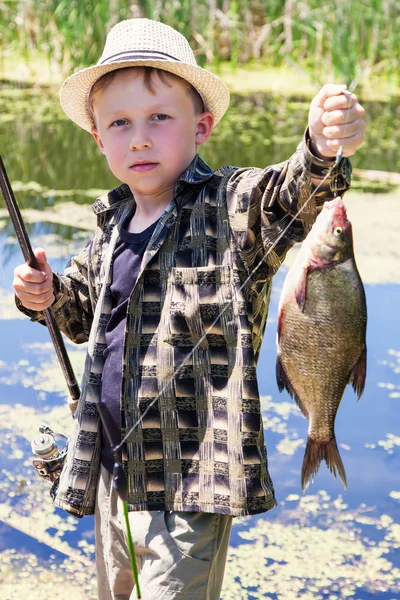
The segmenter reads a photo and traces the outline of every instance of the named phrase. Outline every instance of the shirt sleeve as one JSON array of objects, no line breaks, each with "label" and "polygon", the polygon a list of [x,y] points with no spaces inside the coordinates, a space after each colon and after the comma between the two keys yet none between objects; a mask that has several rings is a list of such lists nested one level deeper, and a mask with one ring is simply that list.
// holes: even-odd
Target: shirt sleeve
[{"label": "shirt sleeve", "polygon": [[231,227],[236,245],[246,266],[251,269],[264,258],[269,274],[274,274],[282,263],[289,248],[296,242],[302,241],[309,231],[325,201],[333,199],[335,193],[342,195],[350,187],[351,167],[349,159],[342,159],[336,167],[334,160],[323,160],[314,156],[309,149],[308,131],[290,160],[263,169],[251,168],[237,169],[228,180],[226,190],[226,197]]},{"label": "shirt sleeve", "polygon": [[[75,343],[82,343],[88,340],[93,319],[93,310],[89,285],[88,271],[89,257],[92,242],[90,240],[83,249],[75,256],[71,258],[63,274],[53,273],[53,283],[55,298],[52,307],[57,324],[62,332]],[[45,325],[43,312],[30,310],[24,307],[18,298],[16,298],[16,305],[19,310],[35,321]]]}]

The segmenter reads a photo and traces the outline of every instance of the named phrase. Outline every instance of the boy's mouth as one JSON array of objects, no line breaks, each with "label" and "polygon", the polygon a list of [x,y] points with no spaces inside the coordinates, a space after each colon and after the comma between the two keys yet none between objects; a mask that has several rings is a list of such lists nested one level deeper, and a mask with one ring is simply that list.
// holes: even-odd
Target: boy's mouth
[{"label": "boy's mouth", "polygon": [[140,161],[140,160],[133,163],[130,167],[130,169],[137,172],[142,172],[149,171],[153,169],[157,166],[157,163],[148,161]]}]

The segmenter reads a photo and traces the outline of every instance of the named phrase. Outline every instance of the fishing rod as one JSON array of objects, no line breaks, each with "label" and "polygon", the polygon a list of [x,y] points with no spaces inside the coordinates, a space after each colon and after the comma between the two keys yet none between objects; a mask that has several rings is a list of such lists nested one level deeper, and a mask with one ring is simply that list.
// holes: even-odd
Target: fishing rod
[{"label": "fishing rod", "polygon": [[[40,427],[41,435],[33,440],[32,445],[35,455],[33,463],[40,476],[50,483],[57,483],[67,452],[66,448],[59,454],[56,443],[56,438],[63,434],[56,434],[48,427]],[[128,493],[127,479],[122,466],[122,458],[117,441],[111,436],[101,404],[99,404],[98,409],[100,420],[110,440],[114,458],[113,477],[113,486],[122,500],[123,504],[131,566],[138,600],[141,598],[137,566],[132,535],[129,520]],[[37,270],[41,270],[34,254],[26,228],[17,202],[8,177],[4,163],[0,154],[0,188],[18,240],[23,256],[27,264]],[[50,306],[42,311],[55,350],[73,402],[68,404],[73,412],[80,397],[80,390],[59,328],[56,322],[53,310]]]},{"label": "fishing rod", "polygon": [[[1,156],[0,157],[0,187],[24,258],[28,265],[35,269],[41,271],[35,256],[16,200]],[[43,310],[44,318],[48,329],[63,373],[68,387],[71,398],[76,401],[80,398],[80,389],[75,377],[73,369],[69,359],[61,333],[56,323],[53,310],[50,306],[49,308]],[[71,407],[75,406],[76,402]]]}]

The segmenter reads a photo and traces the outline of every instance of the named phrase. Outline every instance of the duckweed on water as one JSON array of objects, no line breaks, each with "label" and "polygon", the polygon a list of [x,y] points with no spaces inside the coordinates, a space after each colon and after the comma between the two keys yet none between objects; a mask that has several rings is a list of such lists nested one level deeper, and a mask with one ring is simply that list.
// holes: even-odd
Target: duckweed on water
[{"label": "duckweed on water", "polygon": [[[0,320],[26,319],[24,315],[16,309],[15,304],[14,293],[10,291],[9,292],[3,289],[0,289]],[[0,369],[1,367],[1,360],[0,362]]]},{"label": "duckweed on water", "polygon": [[[87,241],[89,233],[93,231],[95,217],[88,207],[89,211],[82,210],[82,216],[74,226],[69,224],[67,215],[74,213],[76,222],[76,204],[64,208],[61,204],[61,210],[56,209],[43,212],[34,210],[21,211],[24,219],[27,232],[33,247],[45,247],[47,257],[53,269],[62,272],[69,258],[80,250]],[[16,260],[18,264],[23,261],[22,254],[9,218],[2,214],[0,208],[0,230],[2,234],[3,242],[2,252],[3,258],[3,265],[7,265],[10,260]],[[5,287],[0,293],[14,295],[12,285],[12,275],[5,276],[4,270],[0,273],[2,283]],[[17,309],[15,309],[15,318],[19,318]],[[55,266],[54,261],[60,259],[60,263]],[[3,313],[0,305],[0,318]],[[79,207],[79,216],[81,212]]]},{"label": "duckweed on water", "polygon": [[[87,240],[87,233],[78,232],[74,231],[71,227],[56,223],[42,223],[41,226],[47,229],[55,229],[50,233],[44,233],[35,235],[35,247],[40,247],[45,248],[47,257],[50,258],[50,262],[55,259],[61,259],[64,261],[61,269],[62,270],[70,256],[76,253],[84,244]],[[20,249],[14,237],[9,237],[4,244],[4,249],[5,261],[12,256],[20,253]],[[30,224],[26,221],[27,231]]]},{"label": "duckweed on water", "polygon": [[22,116],[29,115],[29,121],[33,121],[43,123],[47,123],[55,121],[63,120],[67,118],[60,106],[58,100],[58,92],[57,88],[47,87],[49,88],[24,88],[26,89],[10,88],[0,89],[0,101],[2,108],[0,119],[0,124],[13,123],[20,120]]},{"label": "duckweed on water", "polygon": [[276,447],[278,451],[281,455],[294,455],[298,449],[305,446],[304,440],[298,439],[284,439],[277,444]]},{"label": "duckweed on water", "polygon": [[[277,520],[271,521],[268,515],[257,520],[246,518],[234,520],[234,532],[242,542],[230,548],[222,600],[243,600],[284,598],[288,600],[322,600],[334,598],[357,598],[362,589],[378,598],[380,593],[389,592],[395,597],[400,593],[400,572],[389,559],[388,554],[400,548],[400,526],[388,515],[379,515],[375,508],[364,504],[351,510],[340,495],[333,499],[323,490],[317,494],[301,497],[297,494],[289,494],[284,501]],[[76,529],[78,520],[56,512],[48,495],[48,486],[39,480],[30,480],[33,476],[28,442],[43,419],[43,411],[17,404],[13,407],[0,404],[0,423],[7,424],[0,441],[0,454],[8,453],[10,448],[20,448],[23,458],[13,458],[13,467],[4,469],[0,489],[0,521],[41,542],[50,554],[46,561],[29,554],[8,550],[1,553],[0,584],[3,597],[12,600],[23,597],[26,590],[25,577],[17,577],[19,566],[23,564],[23,572],[29,574],[29,583],[45,598],[49,584],[62,583],[62,595],[66,590],[70,596],[57,595],[61,599],[95,599],[94,566],[88,560],[93,558],[93,543],[83,538],[74,548],[64,537]],[[46,417],[55,429],[66,430],[71,422],[64,405],[46,411]],[[276,416],[275,428],[291,414],[290,404]],[[69,556],[66,561],[49,557],[55,552]],[[389,497],[400,501],[400,492],[392,491]],[[272,413],[273,403],[269,402],[267,410]],[[279,431],[285,432],[284,425]]]},{"label": "duckweed on water", "polygon": [[[16,386],[21,385],[25,388],[31,388],[40,390],[45,393],[55,393],[64,396],[67,392],[65,382],[60,371],[60,367],[51,342],[46,343],[24,344],[25,359],[17,362],[5,363],[3,360],[0,365],[0,383],[11,386]],[[71,342],[67,342],[70,361],[78,379],[79,380],[83,372],[83,366],[86,350],[81,346],[77,347],[73,346]],[[37,360],[40,360],[40,370],[37,366]]]},{"label": "duckweed on water", "polygon": [[[51,189],[35,181],[30,181],[25,183],[20,181],[13,181],[12,185],[14,192],[33,194],[40,194],[43,198],[47,198],[77,196],[88,198],[93,201],[94,199],[108,191],[104,189],[71,189],[67,190],[57,189]],[[60,205],[57,208],[58,211],[66,211],[71,205],[71,203]],[[72,214],[68,214],[70,219],[69,223],[71,223]],[[29,211],[24,211],[29,215]],[[5,214],[2,210],[1,215]]]},{"label": "duckweed on water", "polygon": [[[389,349],[388,352],[389,358],[379,362],[381,363],[379,364],[389,367],[396,375],[400,374],[400,351],[393,349]],[[400,399],[400,384],[395,384],[392,382],[379,382],[378,386],[382,388],[386,388],[388,391],[388,398]]]},{"label": "duckweed on water", "polygon": [[388,433],[386,438],[387,439],[378,441],[378,446],[382,448],[389,454],[393,454],[399,452],[400,448],[400,437],[394,434],[390,433]]},{"label": "duckweed on water", "polygon": [[[365,448],[374,449],[377,447],[381,448],[390,455],[394,454],[398,455],[400,451],[400,437],[392,432],[387,433],[386,439],[380,440],[376,443],[369,443],[365,444]],[[380,364],[390,368],[396,376],[400,374],[400,351],[393,349],[389,349],[388,352],[389,358],[378,362]],[[376,386],[388,390],[388,398],[392,399],[396,399],[400,398],[400,384],[389,382],[378,382]]]},{"label": "duckweed on water", "polygon": [[300,418],[302,416],[298,408],[294,402],[273,402],[271,396],[265,396],[261,398],[262,416],[265,429],[271,432],[277,433],[282,436],[276,447],[280,455],[294,455],[299,448],[305,446],[304,440],[300,439],[296,430],[292,427],[289,428],[287,421],[292,416],[296,416]]},{"label": "duckweed on water", "polygon": [[[400,547],[400,527],[388,516],[369,518],[364,516],[373,510],[364,505],[355,511],[350,511],[340,496],[333,501],[324,491],[316,495],[300,498],[295,495],[288,496],[285,502],[290,502],[290,509],[284,512],[278,522],[272,522],[267,518],[258,520],[251,529],[241,530],[246,524],[246,519],[235,520],[234,531],[246,542],[230,549],[223,600],[281,598],[288,600],[311,600],[357,598],[362,590],[379,598],[379,593],[388,592],[396,598],[400,590],[400,570],[394,567],[386,555]],[[371,537],[363,536],[362,525],[366,523],[380,533],[378,543]]]},{"label": "duckweed on water", "polygon": [[94,575],[90,576],[87,567],[76,561],[69,559],[59,563],[53,559],[41,562],[34,554],[18,552],[12,549],[0,552],[0,580],[2,600],[18,600],[30,598],[33,588],[41,600],[54,600],[55,592],[58,600],[97,600],[97,588]]},{"label": "duckweed on water", "polygon": [[[224,600],[279,598],[302,600],[312,600],[334,598],[356,598],[361,589],[379,596],[379,592],[390,591],[395,597],[400,591],[400,573],[386,556],[400,547],[400,529],[389,515],[377,515],[375,508],[362,505],[357,509],[350,510],[340,495],[333,500],[326,492],[322,491],[315,495],[300,498],[298,494],[289,494],[282,504],[283,509],[276,521],[271,521],[268,516],[257,520],[249,530],[249,519],[235,519],[234,531],[243,542],[230,549],[223,595]],[[13,467],[4,469],[0,489],[0,520],[34,538],[51,551],[71,557],[61,562],[49,558],[44,562],[29,554],[20,554],[7,550],[1,554],[0,583],[3,597],[13,599],[24,597],[25,579],[16,577],[18,565],[23,564],[23,573],[29,573],[30,585],[45,593],[51,583],[62,583],[62,593],[68,590],[68,599],[95,598],[94,568],[84,561],[93,557],[93,544],[83,540],[74,548],[65,539],[65,535],[76,528],[77,520],[56,513],[48,495],[48,486],[38,480],[33,481],[29,444],[44,416],[42,411],[19,404],[12,406],[0,405],[0,422],[7,425],[1,437],[0,454],[18,448],[23,455],[12,459]],[[277,405],[267,398],[266,411],[271,417],[274,413],[273,430],[284,436],[288,435],[287,422],[294,408],[290,402]],[[46,411],[46,418],[56,430],[66,431],[70,425],[70,418],[64,405]],[[21,370],[29,370],[29,359],[18,365]],[[374,535],[364,536],[364,527],[372,528]],[[391,499],[400,499],[400,492],[391,492]],[[45,356],[51,349],[46,345],[42,350]],[[40,347],[35,345],[29,350],[37,352]],[[39,385],[33,378],[29,385]],[[49,529],[57,531],[56,535],[48,533]]]},{"label": "duckweed on water", "polygon": [[65,406],[56,407],[44,415],[42,411],[17,404],[13,407],[0,404],[0,422],[7,425],[1,427],[0,458],[7,457],[8,468],[3,468],[0,484],[0,529],[11,528],[23,534],[23,547],[29,546],[29,540],[39,542],[42,549],[40,558],[29,552],[10,548],[0,553],[0,576],[1,598],[11,600],[31,597],[32,588],[42,600],[54,598],[54,589],[51,585],[57,586],[57,597],[63,600],[94,600],[96,596],[96,584],[94,574],[93,556],[94,546],[87,540],[82,538],[75,547],[65,539],[65,535],[75,532],[80,521],[71,516],[67,516],[61,511],[56,511],[48,493],[50,487],[35,476],[31,462],[29,441],[37,434],[39,426],[47,417],[55,430],[65,431],[70,428],[71,419]]}]

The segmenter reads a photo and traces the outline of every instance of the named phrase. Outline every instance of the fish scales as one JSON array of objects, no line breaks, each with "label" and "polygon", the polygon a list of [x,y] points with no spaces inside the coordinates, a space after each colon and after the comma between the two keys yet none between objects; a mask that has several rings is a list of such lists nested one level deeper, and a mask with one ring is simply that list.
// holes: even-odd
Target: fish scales
[{"label": "fish scales", "polygon": [[346,385],[351,382],[359,398],[363,390],[366,372],[366,308],[364,288],[355,263],[352,241],[351,225],[347,218],[343,202],[339,198],[326,203],[311,231],[303,243],[296,261],[285,280],[280,300],[278,327],[277,381],[280,391],[285,387],[296,401],[309,422],[308,438],[302,471],[302,487],[304,491],[308,485],[310,478],[314,477],[321,461],[325,460],[334,475],[338,472],[346,488],[346,476],[336,443],[334,427],[335,419]]}]

